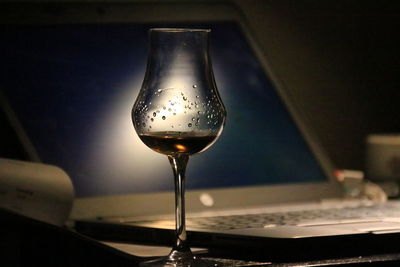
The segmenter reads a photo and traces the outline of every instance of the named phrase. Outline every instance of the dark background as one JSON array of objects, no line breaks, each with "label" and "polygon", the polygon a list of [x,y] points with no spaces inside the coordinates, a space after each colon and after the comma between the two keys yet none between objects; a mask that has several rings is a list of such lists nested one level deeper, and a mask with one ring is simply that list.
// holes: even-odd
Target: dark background
[{"label": "dark background", "polygon": [[[338,167],[362,169],[364,164],[365,138],[368,133],[400,132],[400,109],[398,102],[400,95],[398,88],[400,84],[399,49],[400,4],[395,1],[330,1],[246,0],[235,0],[234,3],[241,9],[247,20],[249,27],[273,71],[294,105],[334,162]],[[13,138],[13,133],[8,131],[3,120],[0,131],[2,136],[0,144],[2,156],[21,158],[26,157],[18,148]],[[0,15],[12,16],[10,7],[29,9],[32,4],[43,5],[55,12],[61,12],[57,7],[63,1],[50,1],[44,4],[38,1],[8,3],[0,1]],[[162,1],[169,4],[188,1]],[[121,1],[121,3],[142,2],[150,1]],[[206,0],[197,2],[211,2]],[[21,17],[21,21],[27,18]]]},{"label": "dark background", "polygon": [[257,38],[274,71],[290,94],[296,106],[301,112],[336,165],[341,168],[353,168],[362,169],[364,165],[365,138],[368,133],[399,132],[400,120],[399,112],[400,56],[399,48],[400,4],[396,1],[246,1],[245,12],[254,27],[258,27]]}]

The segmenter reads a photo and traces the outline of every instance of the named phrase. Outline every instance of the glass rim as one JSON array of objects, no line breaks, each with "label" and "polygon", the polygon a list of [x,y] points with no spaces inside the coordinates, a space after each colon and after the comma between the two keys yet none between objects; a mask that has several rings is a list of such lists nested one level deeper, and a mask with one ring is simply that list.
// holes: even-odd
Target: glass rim
[{"label": "glass rim", "polygon": [[152,28],[148,31],[153,32],[207,32],[207,33],[212,31],[210,30],[212,29],[191,28]]}]

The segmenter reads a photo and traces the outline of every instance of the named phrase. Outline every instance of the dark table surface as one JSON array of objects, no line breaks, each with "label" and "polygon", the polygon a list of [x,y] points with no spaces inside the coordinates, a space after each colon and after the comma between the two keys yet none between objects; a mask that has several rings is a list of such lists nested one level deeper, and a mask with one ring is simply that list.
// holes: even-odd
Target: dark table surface
[{"label": "dark table surface", "polygon": [[[12,212],[0,209],[0,220],[1,224],[0,237],[0,266],[19,266],[50,266],[54,267],[58,266],[63,267],[98,266],[138,266],[139,262],[147,259],[126,253],[105,245],[96,240],[63,227],[59,227],[31,219]],[[400,266],[400,245],[399,252],[393,254],[393,250],[389,253],[362,255],[326,257],[324,259],[312,260],[303,259],[298,261],[292,259],[287,261],[283,258],[274,262],[262,261],[258,261],[264,263],[252,264],[245,262],[253,260],[252,255],[247,252],[245,256],[229,251],[215,251],[204,256],[219,258],[244,260],[241,265],[236,262],[237,266],[356,266],[363,265],[394,266]]]}]

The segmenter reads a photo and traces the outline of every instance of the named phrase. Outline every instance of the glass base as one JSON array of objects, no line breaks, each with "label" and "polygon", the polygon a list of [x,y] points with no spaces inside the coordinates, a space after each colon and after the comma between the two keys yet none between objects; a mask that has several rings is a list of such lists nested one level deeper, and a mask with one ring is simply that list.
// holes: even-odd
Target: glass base
[{"label": "glass base", "polygon": [[204,258],[199,258],[195,257],[183,260],[181,259],[175,261],[168,258],[169,257],[163,257],[165,258],[160,258],[143,262],[142,262],[138,265],[141,267],[220,267],[225,266],[224,263],[220,262],[216,260]]}]

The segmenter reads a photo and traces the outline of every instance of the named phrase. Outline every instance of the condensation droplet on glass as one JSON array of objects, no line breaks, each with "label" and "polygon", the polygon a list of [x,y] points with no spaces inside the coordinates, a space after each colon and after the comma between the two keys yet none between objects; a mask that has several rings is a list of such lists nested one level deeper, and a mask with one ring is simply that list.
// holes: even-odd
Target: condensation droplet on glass
[{"label": "condensation droplet on glass", "polygon": [[196,88],[197,88],[197,85],[195,84],[191,87]]},{"label": "condensation droplet on glass", "polygon": [[200,111],[196,112],[200,115],[202,112]]},{"label": "condensation droplet on glass", "polygon": [[158,110],[155,112],[160,113],[160,111]]},{"label": "condensation droplet on glass", "polygon": [[173,115],[175,116],[176,114],[174,111]]},{"label": "condensation droplet on glass", "polygon": [[200,124],[197,122],[196,121],[195,126],[198,126]]},{"label": "condensation droplet on glass", "polygon": [[172,110],[173,109],[169,108],[168,111],[171,112]]},{"label": "condensation droplet on glass", "polygon": [[156,117],[157,113],[155,112],[153,112],[153,117]]},{"label": "condensation droplet on glass", "polygon": [[191,117],[193,118],[190,120],[195,121],[195,117]]},{"label": "condensation droplet on glass", "polygon": [[166,118],[166,116],[162,116],[162,119],[165,120]]},{"label": "condensation droplet on glass", "polygon": [[197,95],[196,94],[196,98],[199,98],[201,96]]},{"label": "condensation droplet on glass", "polygon": [[149,119],[153,122],[154,120],[154,118]]},{"label": "condensation droplet on glass", "polygon": [[144,123],[141,125],[144,127],[146,127],[146,124]]},{"label": "condensation droplet on glass", "polygon": [[188,127],[192,127],[192,123],[190,123],[189,122]]},{"label": "condensation droplet on glass", "polygon": [[164,90],[162,89],[158,89],[157,92],[160,93]]},{"label": "condensation droplet on glass", "polygon": [[185,102],[187,99],[187,97],[184,96],[183,99]]},{"label": "condensation droplet on glass", "polygon": [[163,107],[164,111],[166,108],[164,105]]}]

